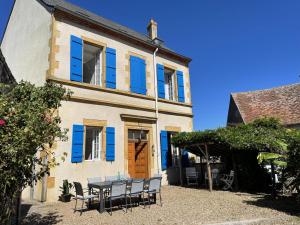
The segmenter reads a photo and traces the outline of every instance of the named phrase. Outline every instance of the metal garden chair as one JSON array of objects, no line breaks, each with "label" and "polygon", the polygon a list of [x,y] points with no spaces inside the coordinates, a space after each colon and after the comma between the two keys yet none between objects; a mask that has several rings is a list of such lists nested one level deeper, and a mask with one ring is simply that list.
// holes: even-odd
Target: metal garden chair
[{"label": "metal garden chair", "polygon": [[[102,178],[100,177],[93,177],[91,178],[87,178],[89,184],[90,183],[101,182],[102,180]],[[94,191],[96,190],[92,189],[92,194],[99,195],[99,191]]]},{"label": "metal garden chair", "polygon": [[223,174],[221,178],[220,177],[220,181],[221,181],[225,184],[223,188],[221,189],[226,190],[227,190],[231,189],[232,191],[232,185],[234,181],[234,171],[232,170],[231,169],[230,174]]},{"label": "metal garden chair", "polygon": [[185,169],[186,173],[187,185],[198,185],[199,176],[198,172],[197,172],[195,167],[188,167],[186,168]]},{"label": "metal garden chair", "polygon": [[144,179],[140,179],[138,180],[132,180],[131,185],[131,186],[127,192],[129,196],[130,200],[130,204],[131,210],[132,212],[132,197],[138,197],[138,199],[141,195],[143,199],[143,204],[145,209],[144,189],[144,183],[145,185]]},{"label": "metal garden chair", "polygon": [[[110,205],[110,215],[112,215],[112,201],[117,200],[121,200],[121,202],[125,203],[126,211],[127,213],[127,181],[113,181],[111,186],[110,189],[110,195],[105,197],[106,201],[108,201],[109,199]],[[121,206],[123,206],[122,204]]]},{"label": "metal garden chair", "polygon": [[148,201],[147,201],[149,205],[150,208],[151,194],[152,196],[158,194],[159,194],[160,198],[160,203],[162,207],[161,189],[161,183],[162,177],[151,177],[149,181],[149,185],[144,189],[144,193],[147,193],[148,195]]},{"label": "metal garden chair", "polygon": [[75,209],[74,212],[78,211],[77,210],[77,200],[81,200],[82,202],[81,208],[80,211],[81,211],[80,215],[82,214],[83,210],[83,206],[85,201],[89,200],[93,200],[99,196],[97,195],[92,194],[90,195],[86,195],[84,194],[88,192],[88,190],[87,189],[83,189],[81,183],[77,182],[72,182],[74,183],[75,191],[75,198],[74,198],[76,201],[75,205]]}]

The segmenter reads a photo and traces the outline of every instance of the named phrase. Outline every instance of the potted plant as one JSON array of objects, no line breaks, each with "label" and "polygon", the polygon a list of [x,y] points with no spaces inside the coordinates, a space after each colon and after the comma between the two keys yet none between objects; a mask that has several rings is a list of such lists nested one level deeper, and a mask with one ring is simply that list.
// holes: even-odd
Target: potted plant
[{"label": "potted plant", "polygon": [[70,194],[70,190],[73,186],[72,184],[67,181],[69,180],[63,180],[63,186],[61,187],[60,188],[62,192],[61,196],[59,197],[62,202],[69,202],[72,196],[72,194]]}]

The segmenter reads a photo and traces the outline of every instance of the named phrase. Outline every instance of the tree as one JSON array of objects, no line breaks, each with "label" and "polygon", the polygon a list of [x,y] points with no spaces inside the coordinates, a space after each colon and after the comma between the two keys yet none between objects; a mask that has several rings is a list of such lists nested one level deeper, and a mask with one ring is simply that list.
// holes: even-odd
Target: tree
[{"label": "tree", "polygon": [[178,147],[187,149],[196,154],[202,154],[196,146],[205,143],[209,143],[213,150],[220,149],[219,153],[226,150],[234,156],[238,151],[250,151],[257,152],[258,156],[258,163],[269,161],[273,169],[272,176],[273,174],[273,194],[275,194],[274,171],[273,165],[287,166],[288,171],[288,175],[294,178],[294,186],[300,190],[300,168],[299,164],[300,156],[300,132],[294,129],[290,129],[283,126],[280,121],[274,118],[262,118],[253,121],[252,123],[239,125],[234,127],[228,127],[212,130],[189,132],[182,132],[172,138],[172,142]]},{"label": "tree", "polygon": [[[49,173],[51,167],[58,165],[57,157],[51,149],[54,143],[59,140],[65,141],[67,130],[61,129],[60,125],[61,121],[57,113],[58,108],[61,106],[61,100],[67,100],[72,94],[61,86],[51,83],[47,83],[41,87],[37,87],[34,85],[23,81],[18,84],[8,85],[1,84],[0,89],[0,185],[0,224],[7,224],[13,211],[15,202],[22,190],[29,185],[33,185],[35,181],[41,179],[44,175]],[[42,159],[48,158],[48,162]],[[61,160],[65,157],[61,155]]]},{"label": "tree", "polygon": [[290,147],[288,152],[287,163],[287,168],[286,170],[287,176],[292,182],[289,184],[291,189],[292,190],[296,189],[298,193],[298,199],[300,196],[300,148],[300,132],[291,132],[290,137]]}]

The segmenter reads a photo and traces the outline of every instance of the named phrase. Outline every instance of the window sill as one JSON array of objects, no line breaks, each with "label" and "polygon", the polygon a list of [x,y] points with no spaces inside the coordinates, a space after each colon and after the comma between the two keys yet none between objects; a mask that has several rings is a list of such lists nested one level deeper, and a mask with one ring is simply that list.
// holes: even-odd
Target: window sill
[{"label": "window sill", "polygon": [[84,160],[84,162],[97,162],[102,160],[100,159],[94,159],[90,160]]},{"label": "window sill", "polygon": [[[55,77],[56,76],[49,76],[48,75],[47,80],[56,82],[62,84],[77,87],[100,91],[117,94],[132,97],[144,99],[152,101],[155,101],[155,97],[154,97],[147,95],[137,94],[127,91],[126,91],[115,89],[106,88],[101,86],[78,82],[68,80]],[[192,104],[188,103],[184,103],[166,99],[158,98],[158,102],[168,103],[170,104],[184,106],[188,107],[192,107]]]}]

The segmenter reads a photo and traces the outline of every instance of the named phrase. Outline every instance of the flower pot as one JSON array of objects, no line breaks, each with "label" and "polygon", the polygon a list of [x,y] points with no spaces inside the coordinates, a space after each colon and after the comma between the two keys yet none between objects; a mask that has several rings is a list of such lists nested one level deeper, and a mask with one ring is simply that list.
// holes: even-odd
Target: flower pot
[{"label": "flower pot", "polygon": [[71,194],[66,194],[68,195],[62,195],[60,196],[60,200],[63,202],[70,202],[70,200],[72,196]]}]

